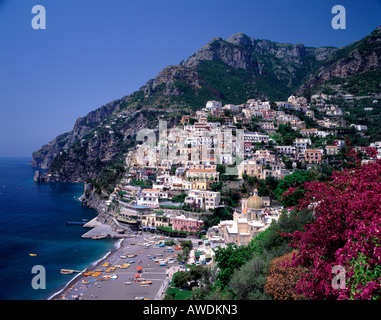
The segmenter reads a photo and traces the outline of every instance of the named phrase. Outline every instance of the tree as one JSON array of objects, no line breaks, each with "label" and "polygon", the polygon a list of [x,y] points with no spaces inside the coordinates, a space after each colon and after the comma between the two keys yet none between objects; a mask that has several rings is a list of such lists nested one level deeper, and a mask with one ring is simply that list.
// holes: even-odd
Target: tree
[{"label": "tree", "polygon": [[187,286],[189,280],[189,276],[187,272],[181,271],[177,271],[179,272],[174,273],[172,279],[173,284],[174,286],[179,288],[183,288]]},{"label": "tree", "polygon": [[229,287],[234,295],[235,299],[242,300],[250,299],[251,300],[266,300],[271,297],[266,293],[265,288],[267,268],[269,263],[266,259],[259,256],[255,256],[241,267],[238,271],[234,273],[229,283]]},{"label": "tree", "polygon": [[298,254],[296,250],[292,252],[288,253],[283,256],[273,259],[270,264],[268,270],[268,274],[266,278],[266,282],[265,289],[268,294],[271,295],[274,300],[299,300],[304,298],[304,297],[295,293],[295,288],[301,273],[302,272],[300,267],[294,267],[288,266],[294,254]]},{"label": "tree", "polygon": [[176,203],[184,202],[185,199],[187,195],[186,193],[181,193],[181,194],[173,196],[172,198],[172,202],[178,202]]},{"label": "tree", "polygon": [[224,174],[226,173],[226,169],[225,165],[219,164],[217,164],[216,169],[216,171],[220,173],[220,174]]},{"label": "tree", "polygon": [[[274,192],[275,199],[281,200],[282,204],[287,207],[291,207],[298,204],[299,199],[303,198],[305,192],[304,187],[306,182],[318,180],[321,174],[317,170],[312,169],[308,171],[297,171],[291,174],[284,177],[279,183],[277,187]],[[296,192],[290,193],[285,193],[291,188]]]},{"label": "tree", "polygon": [[212,212],[212,216],[211,214],[206,214],[201,216],[201,219],[205,222],[205,226],[209,228],[210,227],[217,225],[221,221],[226,220],[230,220],[234,217],[232,213],[233,209],[229,207],[223,206],[225,207],[219,207],[212,209],[208,209]]},{"label": "tree", "polygon": [[252,251],[250,247],[246,246],[240,246],[238,247],[232,244],[229,244],[225,247],[217,247],[217,249],[214,249],[215,253],[215,260],[220,270],[217,276],[217,282],[220,287],[225,288],[229,282],[234,270],[239,268],[247,261],[252,258]]}]

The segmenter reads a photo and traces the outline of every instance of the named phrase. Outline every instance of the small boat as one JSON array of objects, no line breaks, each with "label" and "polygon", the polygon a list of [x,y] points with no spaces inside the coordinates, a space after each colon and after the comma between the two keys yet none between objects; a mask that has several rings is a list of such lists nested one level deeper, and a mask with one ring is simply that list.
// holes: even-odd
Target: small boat
[{"label": "small boat", "polygon": [[28,254],[31,256],[37,256],[37,254],[33,253]]},{"label": "small boat", "polygon": [[123,283],[126,285],[131,285],[133,283],[130,281],[126,282]]},{"label": "small boat", "polygon": [[61,269],[60,273],[63,274],[72,274],[73,272],[73,270],[63,269]]},{"label": "small boat", "polygon": [[143,285],[151,285],[152,283],[152,281],[147,281],[149,280],[145,281],[141,281],[140,284]]},{"label": "small boat", "polygon": [[63,274],[71,274],[75,272],[80,272],[80,271],[69,269],[61,269],[60,273]]},{"label": "small boat", "polygon": [[167,264],[163,262],[158,264],[160,265],[158,266],[166,266]]}]

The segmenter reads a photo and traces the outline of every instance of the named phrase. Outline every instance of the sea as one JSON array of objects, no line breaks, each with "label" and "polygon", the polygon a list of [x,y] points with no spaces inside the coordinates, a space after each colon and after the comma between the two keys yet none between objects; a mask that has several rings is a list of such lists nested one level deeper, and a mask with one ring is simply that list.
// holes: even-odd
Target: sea
[{"label": "sea", "polygon": [[115,247],[119,245],[120,241],[113,239],[94,240],[80,238],[88,230],[81,225],[66,225],[66,221],[80,221],[93,219],[97,214],[95,210],[82,206],[79,198],[83,193],[83,184],[67,183],[38,183],[33,180],[36,169],[29,166],[30,158],[0,158],[0,300],[45,300],[50,298],[56,293],[62,290],[77,274],[60,274],[60,269],[72,269],[81,271],[105,257]]}]

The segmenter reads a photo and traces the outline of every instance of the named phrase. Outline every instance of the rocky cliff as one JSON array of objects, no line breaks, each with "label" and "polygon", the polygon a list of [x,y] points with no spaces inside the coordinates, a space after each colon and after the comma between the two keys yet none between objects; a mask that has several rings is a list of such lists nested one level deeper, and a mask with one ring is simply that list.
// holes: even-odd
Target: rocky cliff
[{"label": "rocky cliff", "polygon": [[306,82],[301,85],[295,92],[295,95],[303,95],[306,91],[323,84],[327,81],[336,78],[345,79],[355,75],[379,69],[381,66],[381,27],[378,27],[377,29],[364,38],[351,44],[351,45],[336,50],[332,55],[328,56],[324,64],[322,64],[318,70],[310,75]]},{"label": "rocky cliff", "polygon": [[116,111],[122,100],[116,100],[105,105],[89,113],[85,117],[77,119],[72,131],[60,135],[38,150],[33,153],[31,164],[32,166],[44,169],[48,169],[55,158],[64,150],[68,150],[77,142],[101,122],[102,119]]}]

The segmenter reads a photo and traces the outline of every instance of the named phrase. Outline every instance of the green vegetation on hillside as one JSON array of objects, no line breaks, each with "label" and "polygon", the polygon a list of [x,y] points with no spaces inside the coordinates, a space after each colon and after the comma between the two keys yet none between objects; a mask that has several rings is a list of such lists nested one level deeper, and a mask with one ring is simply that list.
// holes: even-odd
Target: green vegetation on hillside
[{"label": "green vegetation on hillside", "polygon": [[314,91],[315,92],[322,90],[325,94],[335,94],[341,91],[342,92],[352,94],[355,96],[360,96],[369,95],[373,93],[381,93],[381,69],[377,69],[375,70],[369,71],[346,78],[345,79],[336,77],[325,82],[323,88],[319,87],[315,88]]}]

